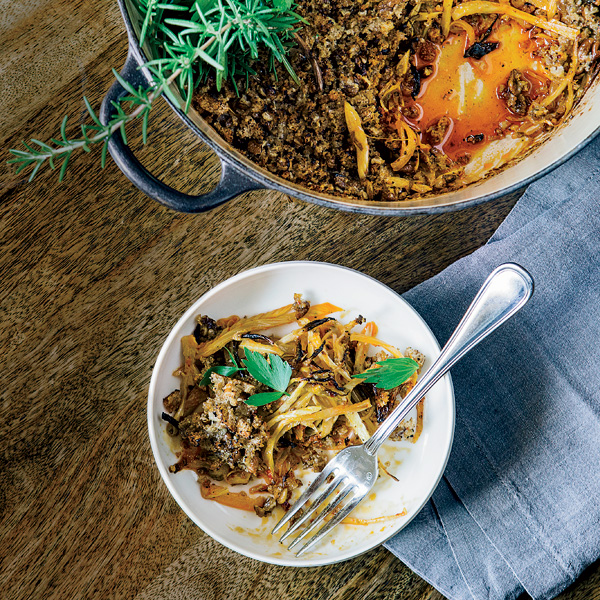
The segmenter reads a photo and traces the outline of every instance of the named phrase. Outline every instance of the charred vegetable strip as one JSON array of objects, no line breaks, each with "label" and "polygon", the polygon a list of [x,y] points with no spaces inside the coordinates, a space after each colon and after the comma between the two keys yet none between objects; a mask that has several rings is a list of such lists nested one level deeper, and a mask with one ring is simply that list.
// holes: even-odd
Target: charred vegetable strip
[{"label": "charred vegetable strip", "polygon": [[247,333],[240,336],[243,338],[250,339],[255,341],[260,340],[268,344],[273,345],[274,343],[270,338],[264,335],[255,333]]},{"label": "charred vegetable strip", "polygon": [[330,321],[333,321],[334,319],[330,317],[320,319],[310,322],[306,325],[303,327],[304,331],[308,332]]},{"label": "charred vegetable strip", "polygon": [[320,68],[316,59],[308,46],[304,40],[300,36],[296,31],[291,35],[301,48],[306,57],[310,60],[313,70],[318,89],[321,93],[324,88],[324,84],[322,74]]},{"label": "charred vegetable strip", "polygon": [[467,58],[467,57],[479,60],[489,53],[498,48],[499,44],[498,42],[474,42],[465,52],[464,57]]},{"label": "charred vegetable strip", "polygon": [[175,428],[178,429],[179,425],[179,422],[173,417],[167,413],[163,412],[162,411],[161,417],[163,420],[167,422]]},{"label": "charred vegetable strip", "polygon": [[[247,317],[237,320],[228,327],[222,331],[212,340],[198,346],[196,353],[196,358],[205,358],[213,354],[238,337],[250,332],[257,332],[292,323],[296,321],[296,316],[293,303],[283,307],[251,317]],[[304,318],[314,318],[332,312],[336,312],[341,309],[329,303],[323,303],[312,307],[306,314]],[[220,325],[225,320],[219,320]]]}]

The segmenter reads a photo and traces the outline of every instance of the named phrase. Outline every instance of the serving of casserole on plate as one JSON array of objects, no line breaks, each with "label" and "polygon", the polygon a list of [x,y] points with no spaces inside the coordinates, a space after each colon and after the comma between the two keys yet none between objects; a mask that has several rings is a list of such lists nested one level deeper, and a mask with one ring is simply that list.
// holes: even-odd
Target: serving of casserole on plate
[{"label": "serving of casserole on plate", "polygon": [[[416,413],[402,440],[385,445],[380,460],[390,475],[383,472],[370,499],[358,509],[349,522],[338,529],[334,537],[307,555],[298,559],[269,534],[272,527],[314,474],[313,465],[326,458],[326,452],[310,452],[310,444],[293,443],[295,433],[301,430],[316,447],[336,451],[328,441],[352,437],[353,422],[344,413],[362,414],[367,428],[377,425],[368,423],[369,405],[375,410],[375,399],[357,399],[349,406],[341,393],[332,402],[332,415],[316,404],[329,402],[328,383],[321,387],[320,397],[315,383],[300,382],[304,391],[312,384],[317,400],[306,397],[302,407],[290,405],[302,396],[295,391],[297,370],[288,384],[289,397],[255,408],[256,396],[274,392],[247,375],[229,372],[223,375],[213,368],[213,388],[202,387],[206,395],[185,420],[175,404],[163,401],[182,387],[182,367],[187,363],[181,340],[197,329],[197,315],[210,315],[227,328],[231,316],[250,317],[290,303],[294,293],[300,294],[320,311],[326,302],[345,311],[332,313],[338,323],[350,323],[358,314],[378,324],[378,337],[393,346],[418,348],[426,358],[424,369],[437,356],[440,348],[425,323],[404,300],[384,285],[351,269],[320,263],[294,262],[263,266],[237,275],[217,286],[193,304],[170,333],[156,362],[149,391],[148,422],[153,452],[162,477],[179,505],[201,528],[223,544],[250,557],[277,564],[304,566],[326,564],[350,558],[377,546],[406,525],[426,502],[441,476],[449,454],[454,426],[454,400],[449,376],[437,384],[427,396],[423,407],[422,429],[414,442]],[[223,399],[222,383],[245,387],[230,403],[237,415],[230,439],[237,433],[237,426],[244,420],[238,408],[243,402],[242,412],[251,414],[250,423],[260,430],[259,415],[265,425],[282,405],[291,417],[302,412],[316,415],[314,420],[290,422],[288,437],[281,435],[284,416],[265,429],[267,436],[283,442],[269,449],[268,443],[246,456],[247,447],[228,448],[232,451],[217,453],[218,447],[225,448],[214,436],[227,435],[226,427],[218,424],[219,404]],[[241,337],[232,347],[241,358],[240,367],[248,363],[244,356],[260,353],[264,338]],[[271,340],[293,335],[300,325],[295,322],[262,331]],[[187,438],[184,450],[178,435],[174,435],[172,418],[165,421],[165,410],[181,425]],[[294,465],[290,455],[294,445],[309,458],[308,464],[299,459]],[[294,484],[286,487],[280,472],[282,464]],[[254,469],[255,476],[244,478],[243,472]],[[202,453],[212,442],[215,452]],[[220,367],[221,354],[212,367]],[[333,413],[338,415],[328,430]],[[209,455],[214,462],[202,462]],[[201,430],[201,422],[211,425]],[[195,382],[202,383],[199,372]]]}]

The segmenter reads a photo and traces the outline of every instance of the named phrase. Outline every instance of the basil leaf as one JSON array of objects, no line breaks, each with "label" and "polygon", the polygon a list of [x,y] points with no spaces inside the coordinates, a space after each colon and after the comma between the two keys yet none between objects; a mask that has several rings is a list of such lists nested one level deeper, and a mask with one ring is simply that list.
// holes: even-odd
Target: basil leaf
[{"label": "basil leaf", "polygon": [[253,406],[262,406],[272,402],[280,399],[283,394],[278,391],[276,392],[266,392],[255,394],[251,396],[246,400],[246,404]]},{"label": "basil leaf", "polygon": [[291,366],[277,355],[273,354],[270,355],[269,361],[258,352],[245,350],[246,358],[241,360],[251,376],[258,381],[282,393],[285,393],[289,384],[292,374],[292,370]]},{"label": "basil leaf", "polygon": [[240,370],[238,367],[226,366],[213,366],[208,369],[204,374],[198,385],[203,386],[209,385],[211,381],[210,377],[213,372],[225,376],[230,376],[236,374]]},{"label": "basil leaf", "polygon": [[388,390],[393,389],[405,382],[419,369],[419,364],[411,358],[405,357],[400,358],[393,358],[382,361],[376,363],[377,367],[373,367],[362,373],[354,375],[352,377],[364,379],[364,383],[373,383],[378,388]]}]

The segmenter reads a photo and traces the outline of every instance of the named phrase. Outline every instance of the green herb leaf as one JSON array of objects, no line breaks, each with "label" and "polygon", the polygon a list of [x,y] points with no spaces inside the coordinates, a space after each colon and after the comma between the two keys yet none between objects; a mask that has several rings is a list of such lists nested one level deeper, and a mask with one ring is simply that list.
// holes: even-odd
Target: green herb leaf
[{"label": "green herb leaf", "polygon": [[253,406],[262,406],[272,402],[278,400],[282,397],[282,393],[277,391],[278,392],[266,392],[255,394],[251,396],[246,400],[246,404]]},{"label": "green herb leaf", "polygon": [[246,359],[241,359],[248,371],[256,380],[284,394],[290,381],[292,373],[292,367],[277,355],[273,354],[270,355],[269,361],[258,352],[246,350]]},{"label": "green herb leaf", "polygon": [[386,390],[394,389],[409,379],[419,368],[419,364],[411,358],[405,357],[400,358],[393,358],[382,361],[376,363],[377,367],[373,367],[362,373],[354,375],[352,377],[364,379],[364,383],[373,383],[378,388]]},{"label": "green herb leaf", "polygon": [[226,366],[213,366],[208,369],[204,374],[198,385],[203,386],[209,385],[211,381],[210,377],[212,373],[216,373],[220,375],[226,376],[230,376],[236,374],[240,369],[236,367]]}]

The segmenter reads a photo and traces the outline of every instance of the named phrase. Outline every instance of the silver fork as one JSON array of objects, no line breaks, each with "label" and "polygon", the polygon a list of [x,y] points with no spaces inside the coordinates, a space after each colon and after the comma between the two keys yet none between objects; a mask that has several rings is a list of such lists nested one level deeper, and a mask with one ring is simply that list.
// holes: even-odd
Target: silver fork
[{"label": "silver fork", "polygon": [[[519,310],[529,299],[533,292],[533,280],[527,271],[516,264],[507,263],[495,269],[486,280],[435,362],[419,380],[410,392],[381,425],[369,440],[362,445],[349,447],[343,450],[334,457],[274,528],[272,534],[276,533],[296,517],[298,518],[280,538],[282,543],[306,524],[308,526],[288,545],[290,550],[305,542],[295,555],[299,556],[312,548],[352,511],[364,498],[372,488],[378,476],[377,452],[382,444],[430,388],[461,358],[482,340]],[[318,508],[332,496],[327,505],[318,514]],[[317,532],[317,528],[326,521],[324,526]],[[306,537],[316,531],[311,538]]]}]

